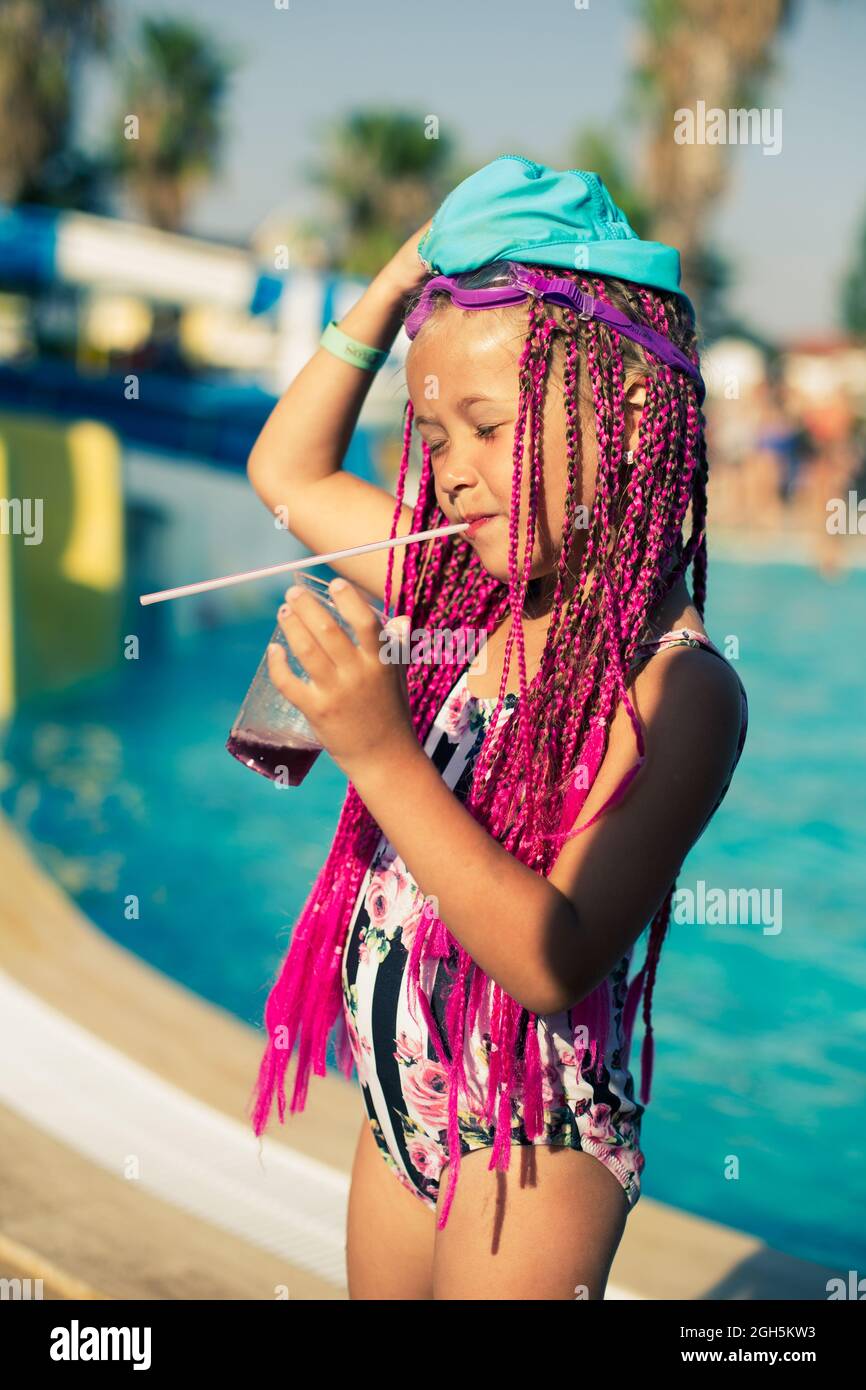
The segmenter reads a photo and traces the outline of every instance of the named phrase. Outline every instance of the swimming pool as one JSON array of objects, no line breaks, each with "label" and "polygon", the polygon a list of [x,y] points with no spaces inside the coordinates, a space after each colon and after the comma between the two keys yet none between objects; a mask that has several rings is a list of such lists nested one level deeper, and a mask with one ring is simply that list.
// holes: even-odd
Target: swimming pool
[{"label": "swimming pool", "polygon": [[[707,622],[718,646],[731,634],[740,642],[736,663],[750,698],[750,733],[739,769],[721,811],[684,864],[680,888],[782,890],[781,931],[761,923],[673,923],[663,948],[653,1006],[656,1053],[652,1097],[643,1122],[644,1194],[750,1232],[780,1249],[845,1269],[865,1266],[866,1021],[862,865],[866,856],[866,742],[861,709],[866,657],[858,638],[866,596],[866,572],[858,570],[827,582],[800,565],[749,566],[711,561]],[[273,627],[278,591],[254,620],[189,638],[180,650],[125,664],[114,676],[34,704],[16,716],[0,745],[4,775],[0,804],[59,883],[107,934],[189,987],[258,1028],[268,986],[300,909],[328,849],[345,791],[343,773],[323,755],[300,789],[281,789],[242,767],[224,750],[224,740]],[[638,1020],[631,1063],[637,1079],[642,1027]],[[135,894],[139,916],[128,919],[126,903]]]}]

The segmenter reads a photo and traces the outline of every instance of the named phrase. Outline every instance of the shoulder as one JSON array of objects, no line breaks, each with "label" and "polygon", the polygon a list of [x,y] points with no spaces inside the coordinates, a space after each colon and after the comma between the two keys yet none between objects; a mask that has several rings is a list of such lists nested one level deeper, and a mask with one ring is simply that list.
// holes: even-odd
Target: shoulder
[{"label": "shoulder", "polygon": [[[665,752],[693,758],[695,767],[702,766],[712,780],[714,767],[720,773],[729,770],[736,754],[741,730],[743,709],[743,688],[735,670],[727,659],[700,646],[674,645],[656,651],[639,670],[627,692],[635,712],[650,738]],[[621,700],[611,725],[611,746],[622,739],[633,747],[634,733],[625,705]],[[647,746],[647,761],[652,750]]]}]

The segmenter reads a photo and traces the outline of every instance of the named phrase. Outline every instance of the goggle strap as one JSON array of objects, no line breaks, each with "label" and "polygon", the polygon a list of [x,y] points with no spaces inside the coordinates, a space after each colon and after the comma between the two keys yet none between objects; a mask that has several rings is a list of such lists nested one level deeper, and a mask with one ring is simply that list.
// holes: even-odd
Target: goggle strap
[{"label": "goggle strap", "polygon": [[457,306],[469,310],[509,306],[522,302],[530,294],[547,301],[574,308],[583,321],[594,318],[640,344],[667,364],[685,372],[696,382],[699,404],[705,399],[705,387],[700,371],[687,355],[664,335],[649,327],[638,323],[613,306],[582,291],[570,280],[560,277],[544,277],[512,262],[513,284],[472,289],[460,286],[451,276],[437,276],[427,283],[419,303],[404,324],[408,337],[413,339],[430,311],[433,292],[446,292]]}]

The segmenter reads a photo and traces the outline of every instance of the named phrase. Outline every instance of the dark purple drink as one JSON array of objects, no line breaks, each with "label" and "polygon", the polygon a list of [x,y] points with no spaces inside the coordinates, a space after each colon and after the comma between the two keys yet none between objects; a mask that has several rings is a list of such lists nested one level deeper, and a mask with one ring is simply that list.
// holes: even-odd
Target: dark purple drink
[{"label": "dark purple drink", "polygon": [[273,780],[279,777],[287,778],[289,786],[297,786],[301,784],[321,751],[322,747],[289,747],[284,743],[245,732],[238,735],[231,734],[226,743],[227,750],[246,766]]}]

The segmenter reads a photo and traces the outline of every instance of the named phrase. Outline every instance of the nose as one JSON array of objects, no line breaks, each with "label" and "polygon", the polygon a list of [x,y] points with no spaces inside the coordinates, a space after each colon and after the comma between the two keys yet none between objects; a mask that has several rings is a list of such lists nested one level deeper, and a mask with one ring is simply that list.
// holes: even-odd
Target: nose
[{"label": "nose", "polygon": [[477,469],[472,466],[467,460],[456,460],[454,454],[453,446],[449,453],[449,459],[438,476],[437,481],[443,493],[447,495],[452,502],[463,492],[477,487],[480,476]]},{"label": "nose", "polygon": [[457,511],[462,507],[464,493],[470,498],[482,490],[481,485],[484,475],[473,460],[472,444],[461,446],[457,441],[452,441],[446,457],[437,470],[435,454],[432,461],[436,488],[440,498],[446,499],[452,510]]}]

